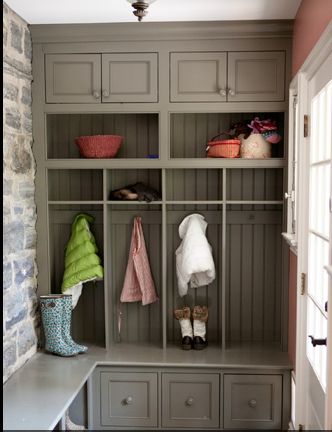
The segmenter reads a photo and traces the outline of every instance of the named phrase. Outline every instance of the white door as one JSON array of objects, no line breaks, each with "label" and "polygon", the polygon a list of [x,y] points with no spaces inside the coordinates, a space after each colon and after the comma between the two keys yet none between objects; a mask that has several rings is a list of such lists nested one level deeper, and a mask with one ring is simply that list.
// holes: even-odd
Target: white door
[{"label": "white door", "polygon": [[306,234],[304,242],[307,249],[307,288],[305,292],[305,308],[306,328],[304,333],[305,343],[304,369],[306,374],[305,415],[305,430],[322,430],[326,428],[327,408],[326,404],[328,360],[327,354],[329,277],[325,267],[331,265],[331,241],[330,218],[332,131],[332,53],[308,82],[309,145],[308,170],[308,179],[309,185],[307,205],[308,219]]}]

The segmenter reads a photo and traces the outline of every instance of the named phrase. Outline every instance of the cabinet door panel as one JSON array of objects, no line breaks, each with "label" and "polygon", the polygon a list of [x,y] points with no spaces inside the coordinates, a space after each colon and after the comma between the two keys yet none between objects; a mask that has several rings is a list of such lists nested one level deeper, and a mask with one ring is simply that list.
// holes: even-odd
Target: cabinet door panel
[{"label": "cabinet door panel", "polygon": [[102,54],[102,98],[103,102],[158,102],[158,91],[157,87],[158,77],[158,53],[128,53],[124,54]]},{"label": "cabinet door panel", "polygon": [[285,64],[285,52],[228,52],[228,101],[280,101],[284,100],[285,94],[284,84]]},{"label": "cabinet door panel", "polygon": [[282,375],[230,375],[226,374],[224,377],[224,428],[237,429],[277,429],[281,428],[281,410],[282,388]]},{"label": "cabinet door panel", "polygon": [[102,101],[100,92],[101,84],[101,56],[98,54],[47,54],[45,59],[46,75],[46,103],[94,103]]},{"label": "cabinet door panel", "polygon": [[157,427],[157,374],[153,373],[133,373],[101,372],[100,376],[101,382],[101,422],[102,426],[136,426]]},{"label": "cabinet door panel", "polygon": [[226,101],[226,74],[227,56],[225,52],[202,53],[195,52],[193,53],[171,53],[170,63],[171,82],[170,97],[171,102],[221,102]]},{"label": "cabinet door panel", "polygon": [[164,373],[162,379],[162,427],[197,427],[201,428],[210,427],[219,427],[219,374],[172,374]]}]

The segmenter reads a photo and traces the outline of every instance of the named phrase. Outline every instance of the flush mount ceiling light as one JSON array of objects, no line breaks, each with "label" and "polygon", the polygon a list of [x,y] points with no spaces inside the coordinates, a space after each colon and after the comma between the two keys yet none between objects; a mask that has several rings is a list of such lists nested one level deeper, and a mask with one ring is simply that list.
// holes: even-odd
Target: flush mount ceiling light
[{"label": "flush mount ceiling light", "polygon": [[147,13],[148,13],[146,9],[148,8],[150,4],[154,2],[156,0],[127,0],[132,6],[135,10],[134,9],[133,13],[136,17],[137,15],[138,21],[142,21],[143,17],[147,15]]}]

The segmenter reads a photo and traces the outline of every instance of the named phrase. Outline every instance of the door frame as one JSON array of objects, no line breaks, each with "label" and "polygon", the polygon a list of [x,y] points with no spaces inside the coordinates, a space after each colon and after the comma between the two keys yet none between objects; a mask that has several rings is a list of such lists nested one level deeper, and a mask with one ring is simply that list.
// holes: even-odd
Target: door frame
[{"label": "door frame", "polygon": [[[326,59],[332,53],[332,22],[330,22],[313,49],[292,81],[297,84],[299,109],[299,122],[298,127],[301,132],[298,136],[299,143],[298,144],[300,150],[298,156],[298,176],[297,213],[298,217],[297,226],[297,238],[298,242],[297,246],[297,294],[296,367],[295,425],[295,429],[299,429],[299,423],[305,427],[306,415],[306,392],[308,376],[304,362],[302,361],[306,355],[307,330],[306,313],[306,305],[305,296],[301,295],[301,274],[307,272],[307,251],[308,201],[309,180],[308,175],[309,158],[310,130],[308,138],[303,136],[304,124],[304,116],[308,111],[310,102],[308,98],[309,82],[315,75]],[[332,425],[331,416],[332,418],[332,390],[331,386],[332,364],[332,347],[328,346],[327,359],[328,370],[325,417],[325,429],[331,429]],[[328,340],[332,340],[332,334],[328,334]]]}]

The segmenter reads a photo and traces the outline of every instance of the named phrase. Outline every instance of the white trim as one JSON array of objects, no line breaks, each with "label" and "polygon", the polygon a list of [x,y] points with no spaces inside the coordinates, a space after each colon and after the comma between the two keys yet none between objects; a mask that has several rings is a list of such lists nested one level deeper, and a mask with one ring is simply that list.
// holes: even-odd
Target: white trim
[{"label": "white trim", "polygon": [[290,247],[297,247],[297,243],[296,236],[294,234],[290,234],[286,232],[284,232],[283,231],[282,236],[286,241]]}]

